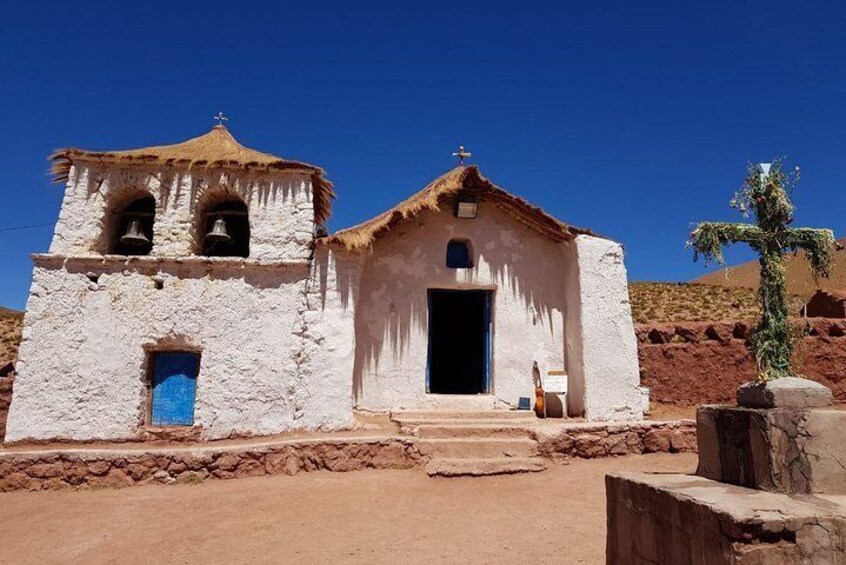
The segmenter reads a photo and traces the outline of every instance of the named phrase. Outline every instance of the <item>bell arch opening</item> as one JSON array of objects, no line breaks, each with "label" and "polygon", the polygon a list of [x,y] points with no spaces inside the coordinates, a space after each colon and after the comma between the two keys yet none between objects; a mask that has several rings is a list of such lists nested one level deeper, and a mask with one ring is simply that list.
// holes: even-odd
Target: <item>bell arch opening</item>
[{"label": "bell arch opening", "polygon": [[147,255],[151,252],[153,245],[153,228],[155,219],[156,203],[155,198],[148,193],[136,194],[114,204],[108,214],[105,237],[105,244],[101,246],[103,253],[121,255]]},{"label": "bell arch opening", "polygon": [[248,207],[240,198],[229,196],[225,200],[208,203],[201,215],[199,223],[200,232],[198,235],[200,255],[212,257],[249,257],[250,231]]}]

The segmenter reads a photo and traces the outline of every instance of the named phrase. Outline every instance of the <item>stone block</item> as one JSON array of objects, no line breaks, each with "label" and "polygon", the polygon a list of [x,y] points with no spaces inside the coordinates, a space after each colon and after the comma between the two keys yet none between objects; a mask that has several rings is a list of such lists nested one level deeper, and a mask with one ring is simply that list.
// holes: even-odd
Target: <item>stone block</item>
[{"label": "stone block", "polygon": [[724,406],[702,406],[697,414],[698,445],[700,458],[697,474],[710,479],[756,489],[788,493],[817,493],[846,494],[846,469],[841,462],[846,462],[846,442],[842,441],[842,430],[846,428],[846,412],[829,408],[801,409],[788,408],[758,409]]},{"label": "stone block", "polygon": [[828,407],[833,405],[833,393],[828,387],[808,379],[793,377],[785,377],[766,382],[748,382],[740,386],[737,391],[737,405],[752,408],[799,408]]},{"label": "stone block", "polygon": [[783,494],[750,490],[691,475],[632,473],[620,473],[606,476],[607,514],[606,563],[610,565],[713,565],[730,564],[734,565],[846,563],[846,550],[842,540],[846,539],[846,507],[841,497],[795,497]]}]

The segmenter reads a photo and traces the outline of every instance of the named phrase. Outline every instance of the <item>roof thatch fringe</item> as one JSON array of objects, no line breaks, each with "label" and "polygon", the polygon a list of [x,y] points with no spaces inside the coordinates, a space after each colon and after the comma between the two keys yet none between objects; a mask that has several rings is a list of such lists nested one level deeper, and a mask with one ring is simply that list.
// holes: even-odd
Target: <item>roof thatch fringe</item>
[{"label": "roof thatch fringe", "polygon": [[373,242],[384,235],[400,222],[411,218],[427,210],[440,210],[440,206],[446,202],[453,204],[455,195],[461,190],[476,195],[480,202],[487,201],[493,203],[513,218],[542,235],[556,241],[569,241],[579,234],[596,235],[592,231],[568,225],[558,220],[541,209],[495,185],[481,175],[476,166],[459,166],[435,180],[423,189],[389,210],[364,223],[342,230],[318,240],[321,244],[342,246],[350,251],[357,251],[371,247]]},{"label": "roof thatch fringe", "polygon": [[327,221],[331,212],[331,201],[335,196],[332,183],[325,178],[325,172],[319,167],[302,162],[285,159],[245,147],[238,142],[225,127],[218,125],[205,134],[177,144],[119,151],[96,152],[73,148],[57,149],[50,157],[52,174],[54,182],[66,182],[73,162],[77,161],[89,163],[123,166],[150,165],[163,166],[176,166],[188,168],[229,168],[243,170],[276,171],[289,170],[309,173],[312,179],[315,222],[322,225]]}]

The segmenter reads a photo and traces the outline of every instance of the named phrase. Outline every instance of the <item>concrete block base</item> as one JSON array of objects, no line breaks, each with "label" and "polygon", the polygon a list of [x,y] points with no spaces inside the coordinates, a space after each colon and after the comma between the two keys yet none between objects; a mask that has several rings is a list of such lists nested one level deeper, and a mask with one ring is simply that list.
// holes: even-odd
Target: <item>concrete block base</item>
[{"label": "concrete block base", "polygon": [[611,565],[717,565],[721,564],[744,565],[807,565],[821,563],[846,564],[846,501],[843,496],[796,496],[753,490],[721,483],[697,476],[624,473],[608,475],[606,479],[608,527],[606,564]]},{"label": "concrete block base", "polygon": [[697,412],[697,432],[700,460],[697,474],[706,478],[741,486],[777,492],[846,494],[846,442],[842,442],[843,431],[846,427],[846,411],[829,408],[786,408],[758,409],[730,406],[703,406]]}]

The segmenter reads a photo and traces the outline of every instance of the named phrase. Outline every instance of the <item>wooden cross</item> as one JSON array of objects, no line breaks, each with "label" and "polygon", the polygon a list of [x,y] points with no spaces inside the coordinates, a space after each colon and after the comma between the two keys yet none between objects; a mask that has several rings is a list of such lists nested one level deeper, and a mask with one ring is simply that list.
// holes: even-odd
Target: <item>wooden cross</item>
[{"label": "wooden cross", "polygon": [[451,153],[453,157],[458,157],[459,161],[459,166],[464,166],[464,159],[472,156],[472,153],[465,151],[465,147],[462,145],[460,145],[458,151],[458,152]]},{"label": "wooden cross", "polygon": [[692,231],[690,245],[695,250],[694,261],[700,256],[723,263],[723,246],[735,243],[746,243],[759,255],[760,271],[759,299],[762,313],[760,321],[750,338],[749,344],[756,361],[759,382],[786,376],[795,376],[789,365],[793,347],[792,330],[790,326],[785,275],[784,252],[803,250],[809,262],[814,278],[828,277],[832,261],[832,253],[836,246],[833,233],[830,229],[797,228],[787,227],[793,220],[793,205],[783,184],[798,182],[798,170],[790,177],[781,171],[781,161],[751,166],[742,187],[731,201],[731,206],[739,209],[746,217],[751,212],[756,218],[756,224],[716,222],[702,222]]},{"label": "wooden cross", "polygon": [[218,112],[218,113],[213,119],[218,121],[218,122],[217,126],[221,127],[225,127],[223,122],[229,120],[222,112]]}]

